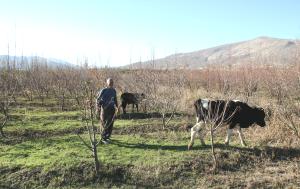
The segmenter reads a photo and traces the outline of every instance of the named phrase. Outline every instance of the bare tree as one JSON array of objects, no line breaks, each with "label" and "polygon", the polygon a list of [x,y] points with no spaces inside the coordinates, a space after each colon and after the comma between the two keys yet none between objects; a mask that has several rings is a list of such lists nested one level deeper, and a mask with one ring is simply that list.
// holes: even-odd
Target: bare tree
[{"label": "bare tree", "polygon": [[[214,101],[214,103],[205,102],[206,104],[206,109],[201,108],[197,111],[200,111],[200,115],[202,116],[202,119],[191,129],[195,128],[195,133],[192,129],[191,135],[191,141],[189,144],[188,148],[190,149],[190,148],[193,144],[196,133],[198,130],[198,132],[202,130],[208,129],[210,134],[211,146],[211,151],[213,159],[213,166],[212,171],[216,171],[218,167],[218,161],[216,157],[214,142],[214,134],[220,126],[221,126],[230,120],[235,113],[236,113],[237,109],[231,109],[229,105],[230,101],[226,99],[225,103],[224,103],[220,101]],[[204,144],[204,141],[201,135],[200,140],[201,138],[201,143]],[[226,142],[228,142],[228,138],[227,137]]]},{"label": "bare tree", "polygon": [[98,154],[97,147],[101,141],[101,137],[98,139],[96,135],[97,130],[94,122],[95,116],[95,105],[94,101],[95,97],[95,91],[90,82],[86,83],[85,93],[85,97],[83,103],[83,115],[82,120],[88,133],[88,142],[86,141],[78,134],[78,136],[85,146],[91,151],[94,158],[95,169],[95,173],[98,175],[100,167],[100,163],[98,158]]},{"label": "bare tree", "polygon": [[297,138],[300,139],[300,123],[299,125],[300,110],[299,105],[295,104],[295,103],[292,98],[287,98],[284,103],[283,103],[279,106],[277,111],[280,122],[285,126],[290,129]]},{"label": "bare tree", "polygon": [[5,100],[2,101],[1,99],[0,108],[1,114],[3,114],[3,116],[1,120],[0,130],[0,134],[2,137],[6,137],[5,136],[3,129],[6,125],[7,122],[9,118],[9,102]]},{"label": "bare tree", "polygon": [[17,89],[18,83],[17,76],[17,70],[11,68],[9,64],[9,62],[7,62],[7,67],[4,67],[0,72],[0,89],[1,93],[0,98],[0,113],[2,114],[1,118],[0,131],[0,135],[4,137],[5,136],[3,130],[3,129],[6,125],[9,119],[9,111],[13,102],[15,97],[15,93]]},{"label": "bare tree", "polygon": [[66,101],[68,94],[67,86],[69,85],[70,79],[68,76],[68,70],[63,68],[60,68],[52,71],[52,76],[54,83],[53,90],[54,88],[54,93],[58,101],[61,111],[64,111],[66,107]]},{"label": "bare tree", "polygon": [[71,69],[70,67],[68,76],[69,78],[69,83],[66,87],[71,97],[72,98],[74,99],[78,107],[79,105],[80,107],[80,103],[84,97],[84,90],[86,78],[84,77],[88,75],[87,70],[79,70]]},{"label": "bare tree", "polygon": [[147,74],[147,79],[143,79],[147,82],[147,92],[146,92],[148,104],[151,105],[150,108],[155,111],[160,113],[162,117],[162,125],[164,130],[169,122],[174,116],[175,113],[179,110],[180,106],[180,102],[185,86],[184,86],[186,82],[185,78],[183,74],[179,74],[179,71],[173,70],[168,70],[160,71],[150,70]]}]

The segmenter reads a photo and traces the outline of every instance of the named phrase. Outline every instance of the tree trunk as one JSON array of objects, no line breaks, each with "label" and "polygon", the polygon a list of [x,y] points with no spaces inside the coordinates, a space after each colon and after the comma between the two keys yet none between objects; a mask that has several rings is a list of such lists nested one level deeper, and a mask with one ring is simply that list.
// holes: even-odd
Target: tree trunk
[{"label": "tree trunk", "polygon": [[62,94],[61,99],[61,111],[64,111],[65,109],[65,94]]},{"label": "tree trunk", "polygon": [[162,117],[163,125],[163,130],[165,130],[166,124],[166,119],[165,121],[166,117],[165,119],[165,113],[162,113]]},{"label": "tree trunk", "polygon": [[166,121],[165,125],[169,125],[168,124],[173,117],[175,113],[175,111],[173,111],[171,115],[167,121]]},{"label": "tree trunk", "polygon": [[1,137],[5,137],[5,135],[3,131],[3,127],[0,127],[0,135]]},{"label": "tree trunk", "polygon": [[4,116],[4,120],[0,126],[0,136],[5,137],[5,135],[3,129],[5,126],[9,118],[8,111],[8,107],[6,106],[5,108],[5,106],[0,109],[2,109],[2,113],[3,113],[5,117]]},{"label": "tree trunk", "polygon": [[25,92],[23,93],[24,95],[28,100],[28,101],[32,101],[33,99],[33,97],[29,94],[28,94]]},{"label": "tree trunk", "polygon": [[0,127],[0,135],[1,137],[5,137],[5,135],[3,129],[5,127],[7,120],[7,116],[4,121]]},{"label": "tree trunk", "polygon": [[100,164],[97,153],[97,147],[96,142],[93,142],[93,152],[95,167],[95,172],[97,176],[99,173]]},{"label": "tree trunk", "polygon": [[76,96],[75,99],[78,106],[80,106],[80,102],[79,97]]},{"label": "tree trunk", "polygon": [[39,96],[40,101],[41,100],[43,106],[44,104],[44,97],[41,93]]},{"label": "tree trunk", "polygon": [[213,127],[211,124],[210,128],[211,142],[211,150],[213,158],[213,164],[214,162],[213,167],[213,172],[216,172],[216,170],[218,166],[218,164],[215,152],[214,143],[214,136],[213,131]]},{"label": "tree trunk", "polygon": [[13,98],[14,103],[17,103],[16,97],[14,95]]}]

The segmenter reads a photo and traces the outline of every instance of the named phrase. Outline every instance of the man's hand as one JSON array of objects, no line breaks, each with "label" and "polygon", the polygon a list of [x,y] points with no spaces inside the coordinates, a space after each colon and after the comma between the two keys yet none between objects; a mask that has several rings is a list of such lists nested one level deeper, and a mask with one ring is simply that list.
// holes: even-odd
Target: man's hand
[{"label": "man's hand", "polygon": [[119,111],[119,107],[115,105],[114,107],[115,109],[115,114],[117,115]]},{"label": "man's hand", "polygon": [[96,112],[96,119],[99,120],[100,120],[100,116],[101,110],[97,105]]}]

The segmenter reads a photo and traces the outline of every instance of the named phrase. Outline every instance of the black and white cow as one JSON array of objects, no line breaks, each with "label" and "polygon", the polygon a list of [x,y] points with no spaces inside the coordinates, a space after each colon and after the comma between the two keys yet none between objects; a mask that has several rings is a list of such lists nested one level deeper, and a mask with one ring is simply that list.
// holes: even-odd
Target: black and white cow
[{"label": "black and white cow", "polygon": [[230,101],[220,100],[216,100],[198,99],[194,104],[196,112],[197,117],[197,122],[191,129],[191,140],[188,146],[189,150],[193,145],[196,134],[200,135],[201,144],[205,145],[203,138],[203,133],[200,132],[205,128],[205,123],[209,122],[213,122],[217,125],[221,124],[228,125],[227,136],[225,142],[228,146],[230,138],[232,134],[232,130],[237,126],[237,131],[242,145],[245,146],[246,145],[244,139],[241,128],[247,128],[254,124],[256,124],[262,127],[266,126],[265,119],[265,113],[263,108],[255,107],[251,107],[247,104],[243,102],[236,100]]},{"label": "black and white cow", "polygon": [[136,107],[138,113],[138,105],[141,101],[145,99],[145,94],[143,93],[128,93],[126,92],[121,95],[121,103],[124,115],[125,113],[126,115],[126,108],[127,104],[132,104],[132,111],[134,111],[134,104]]}]

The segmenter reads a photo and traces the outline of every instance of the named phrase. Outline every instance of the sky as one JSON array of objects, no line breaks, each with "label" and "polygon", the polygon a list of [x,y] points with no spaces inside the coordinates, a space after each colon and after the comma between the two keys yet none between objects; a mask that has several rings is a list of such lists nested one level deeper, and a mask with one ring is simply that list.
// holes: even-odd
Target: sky
[{"label": "sky", "polygon": [[235,42],[249,40],[262,36],[290,39],[300,39],[300,0],[294,0],[0,0],[0,55],[7,55],[9,50],[9,55],[40,56],[65,60],[75,64],[79,64],[86,59],[91,66],[105,66],[114,67],[147,60],[161,58],[177,53],[191,52],[216,46]]}]

